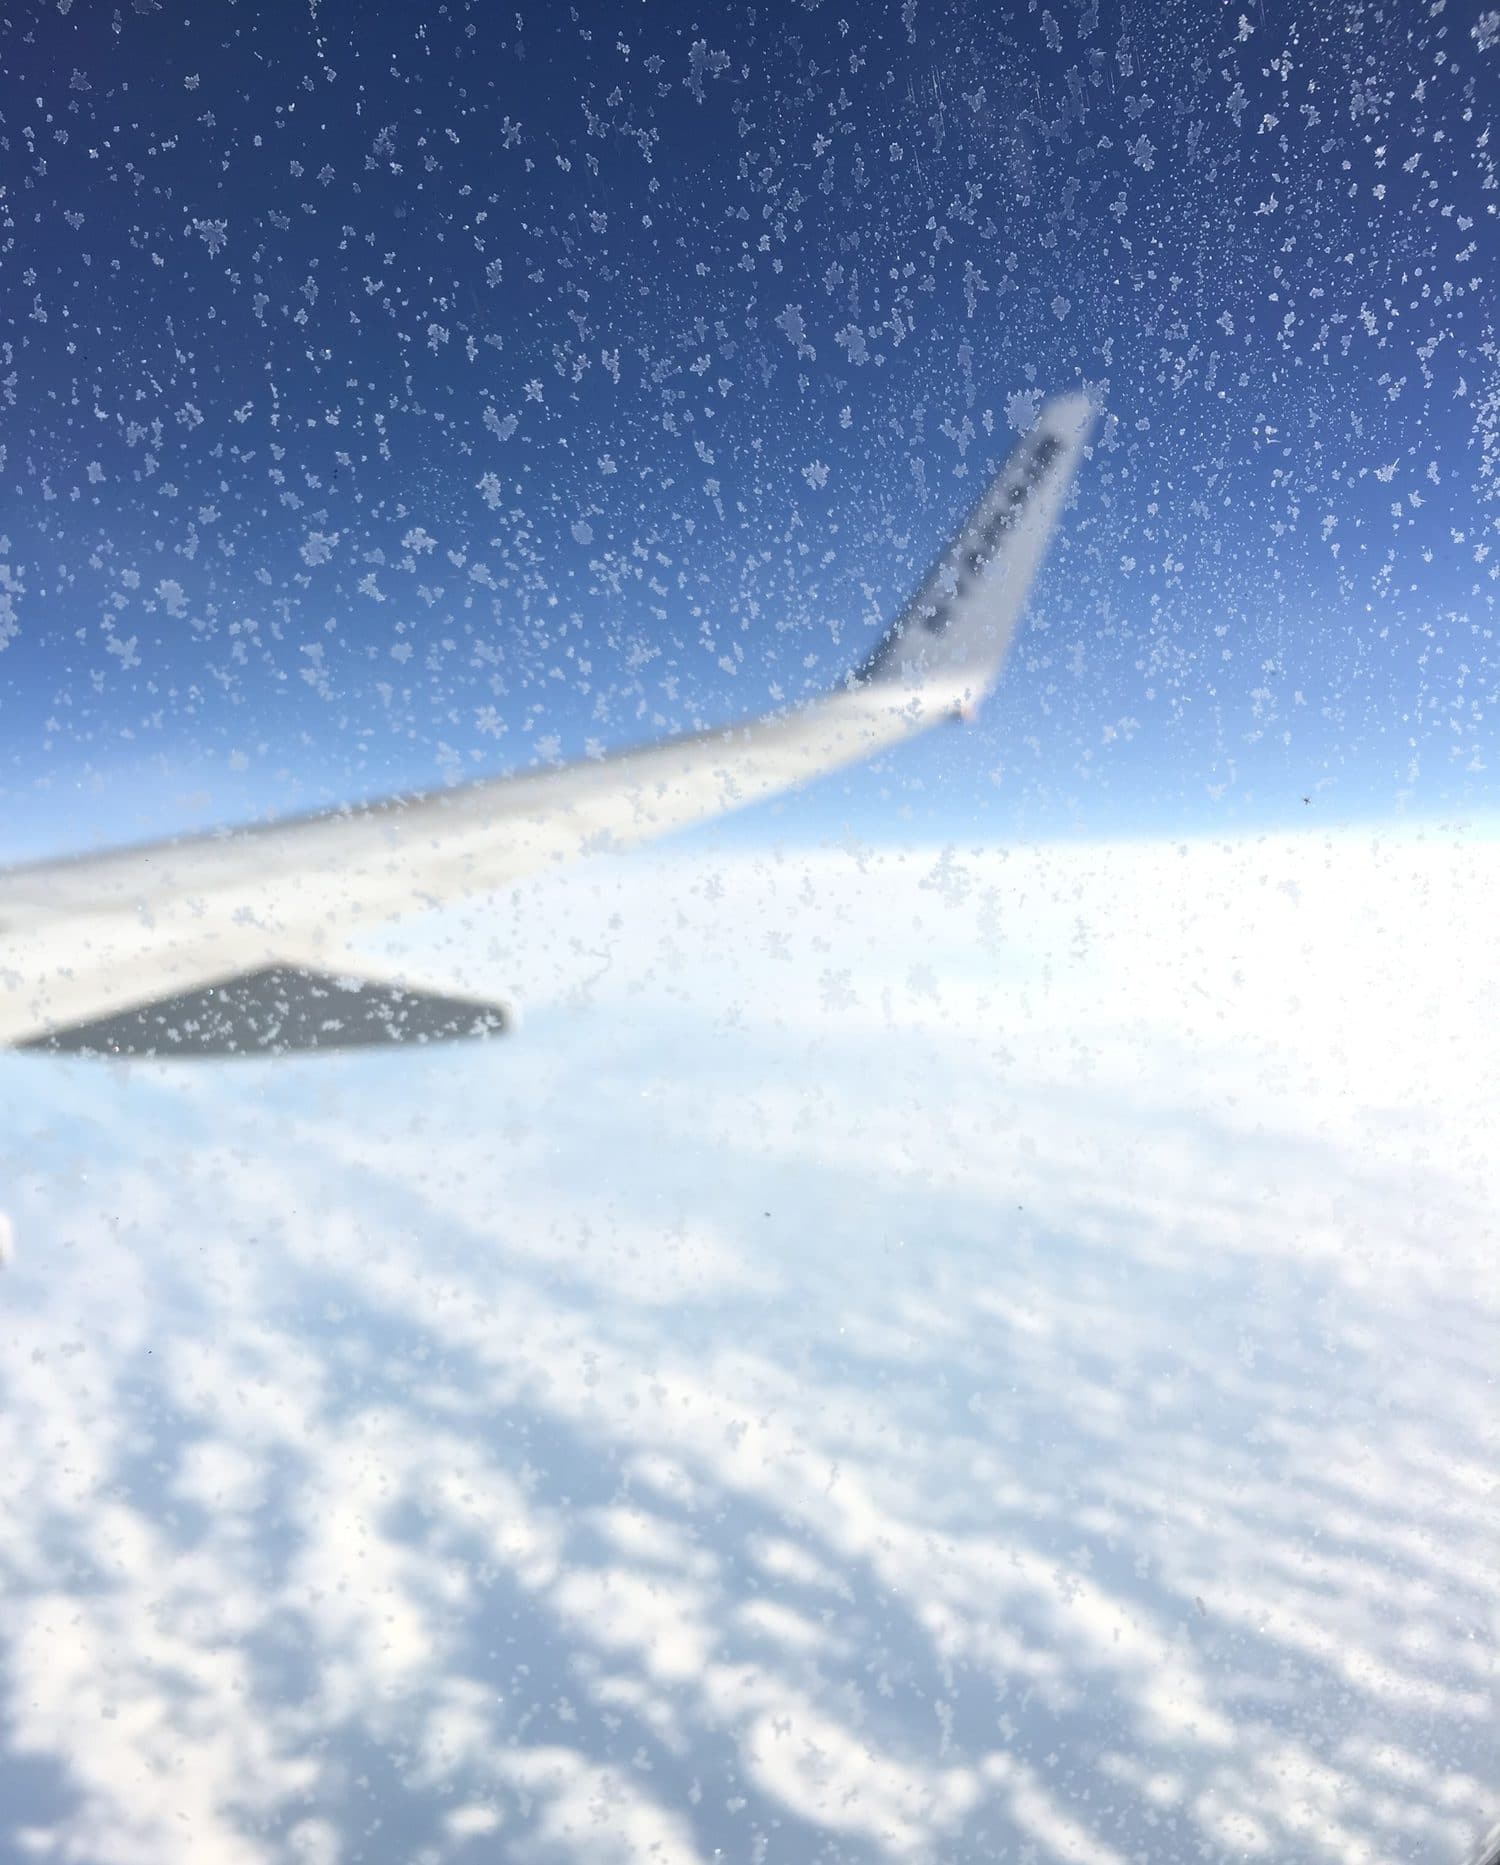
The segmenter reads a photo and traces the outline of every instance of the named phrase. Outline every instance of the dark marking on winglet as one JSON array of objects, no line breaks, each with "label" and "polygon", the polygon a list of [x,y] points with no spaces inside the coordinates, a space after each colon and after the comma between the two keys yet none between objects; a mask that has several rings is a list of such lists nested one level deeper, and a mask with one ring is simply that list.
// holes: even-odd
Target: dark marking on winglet
[{"label": "dark marking on winglet", "polygon": [[[930,634],[942,634],[950,624],[953,608],[967,593],[972,581],[993,563],[1008,531],[1019,521],[1035,491],[1064,450],[1064,442],[1050,430],[1022,443],[1005,474],[1010,480],[1002,500],[975,536],[971,534],[996,490],[992,483],[965,522],[956,539],[928,571],[917,593],[907,604],[900,617],[867,660],[856,669],[853,678],[859,684],[874,679],[897,654],[914,621]],[[957,557],[960,568],[951,577],[949,586],[935,601],[926,594],[946,569],[951,557]]]}]

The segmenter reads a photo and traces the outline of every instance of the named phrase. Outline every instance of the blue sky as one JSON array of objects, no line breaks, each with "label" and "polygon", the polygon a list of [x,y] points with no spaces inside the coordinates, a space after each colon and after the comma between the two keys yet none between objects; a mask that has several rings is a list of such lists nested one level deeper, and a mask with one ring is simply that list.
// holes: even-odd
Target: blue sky
[{"label": "blue sky", "polygon": [[240,5],[180,21],[161,10],[48,9],[7,28],[3,225],[10,296],[0,560],[10,565],[0,687],[7,852],[20,854],[441,782],[748,713],[822,685],[863,652],[1046,390],[1087,382],[1107,415],[1006,684],[981,722],[744,824],[741,834],[1134,834],[1333,819],[1487,814],[1500,374],[1493,343],[1492,30],[1473,7],[1349,8],[1338,33],[1314,34],[1295,8],[811,8],[383,9],[324,2],[312,9]]}]

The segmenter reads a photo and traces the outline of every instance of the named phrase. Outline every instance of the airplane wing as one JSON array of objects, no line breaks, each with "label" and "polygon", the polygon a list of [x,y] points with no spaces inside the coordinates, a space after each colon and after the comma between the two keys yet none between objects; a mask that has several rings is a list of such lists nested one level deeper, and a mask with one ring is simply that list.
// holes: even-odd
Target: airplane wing
[{"label": "airplane wing", "polygon": [[942,720],[968,714],[998,678],[1039,562],[1089,434],[1089,403],[1078,393],[1049,402],[872,655],[821,699],[741,725],[681,736],[554,769],[503,776],[404,799],[0,871],[0,1045],[118,1056],[270,1054],[494,1033],[507,1027],[505,1005],[453,996],[406,975],[379,978],[345,968],[346,942],[361,928],[467,894],[493,890],[571,856],[629,846],[769,796],[877,752]]}]

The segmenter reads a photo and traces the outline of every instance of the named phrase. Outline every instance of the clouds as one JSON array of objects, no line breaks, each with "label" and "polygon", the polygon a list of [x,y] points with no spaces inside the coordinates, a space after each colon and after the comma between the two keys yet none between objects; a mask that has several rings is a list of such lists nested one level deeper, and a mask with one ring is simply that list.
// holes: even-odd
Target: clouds
[{"label": "clouds", "polygon": [[1474,1123],[1489,1088],[1470,920],[1488,912],[1489,848],[1303,844],[731,859],[600,864],[540,883],[485,915],[496,957],[459,917],[393,934],[392,945],[521,987],[531,1014],[516,1040],[457,1052],[199,1072],[6,1061],[3,1090],[34,1140],[11,1202],[29,1245],[6,1281],[4,1456],[14,1502],[0,1534],[6,1792],[21,1857],[353,1860],[376,1820],[394,1856],[462,1859],[490,1839],[518,1859],[753,1856],[758,1845],[851,1860],[933,1856],[1394,1858],[1459,1849],[1483,1807],[1495,1653],[1490,1176]]}]

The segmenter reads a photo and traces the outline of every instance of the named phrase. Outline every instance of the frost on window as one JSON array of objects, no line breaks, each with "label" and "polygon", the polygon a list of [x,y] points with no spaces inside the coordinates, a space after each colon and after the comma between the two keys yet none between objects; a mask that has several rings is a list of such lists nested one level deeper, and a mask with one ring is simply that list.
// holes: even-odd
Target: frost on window
[{"label": "frost on window", "polygon": [[[652,7],[52,4],[17,10],[0,75],[0,486],[0,1122],[0,1857],[37,1860],[670,1859],[1459,1859],[1497,1807],[1494,1169],[1495,643],[1500,483],[1494,156],[1500,13],[1451,0],[1277,7]],[[995,687],[958,653],[938,724],[897,680],[1022,552],[1060,393],[1092,411],[1089,443]],[[796,722],[831,698],[840,736],[809,761]]]}]

